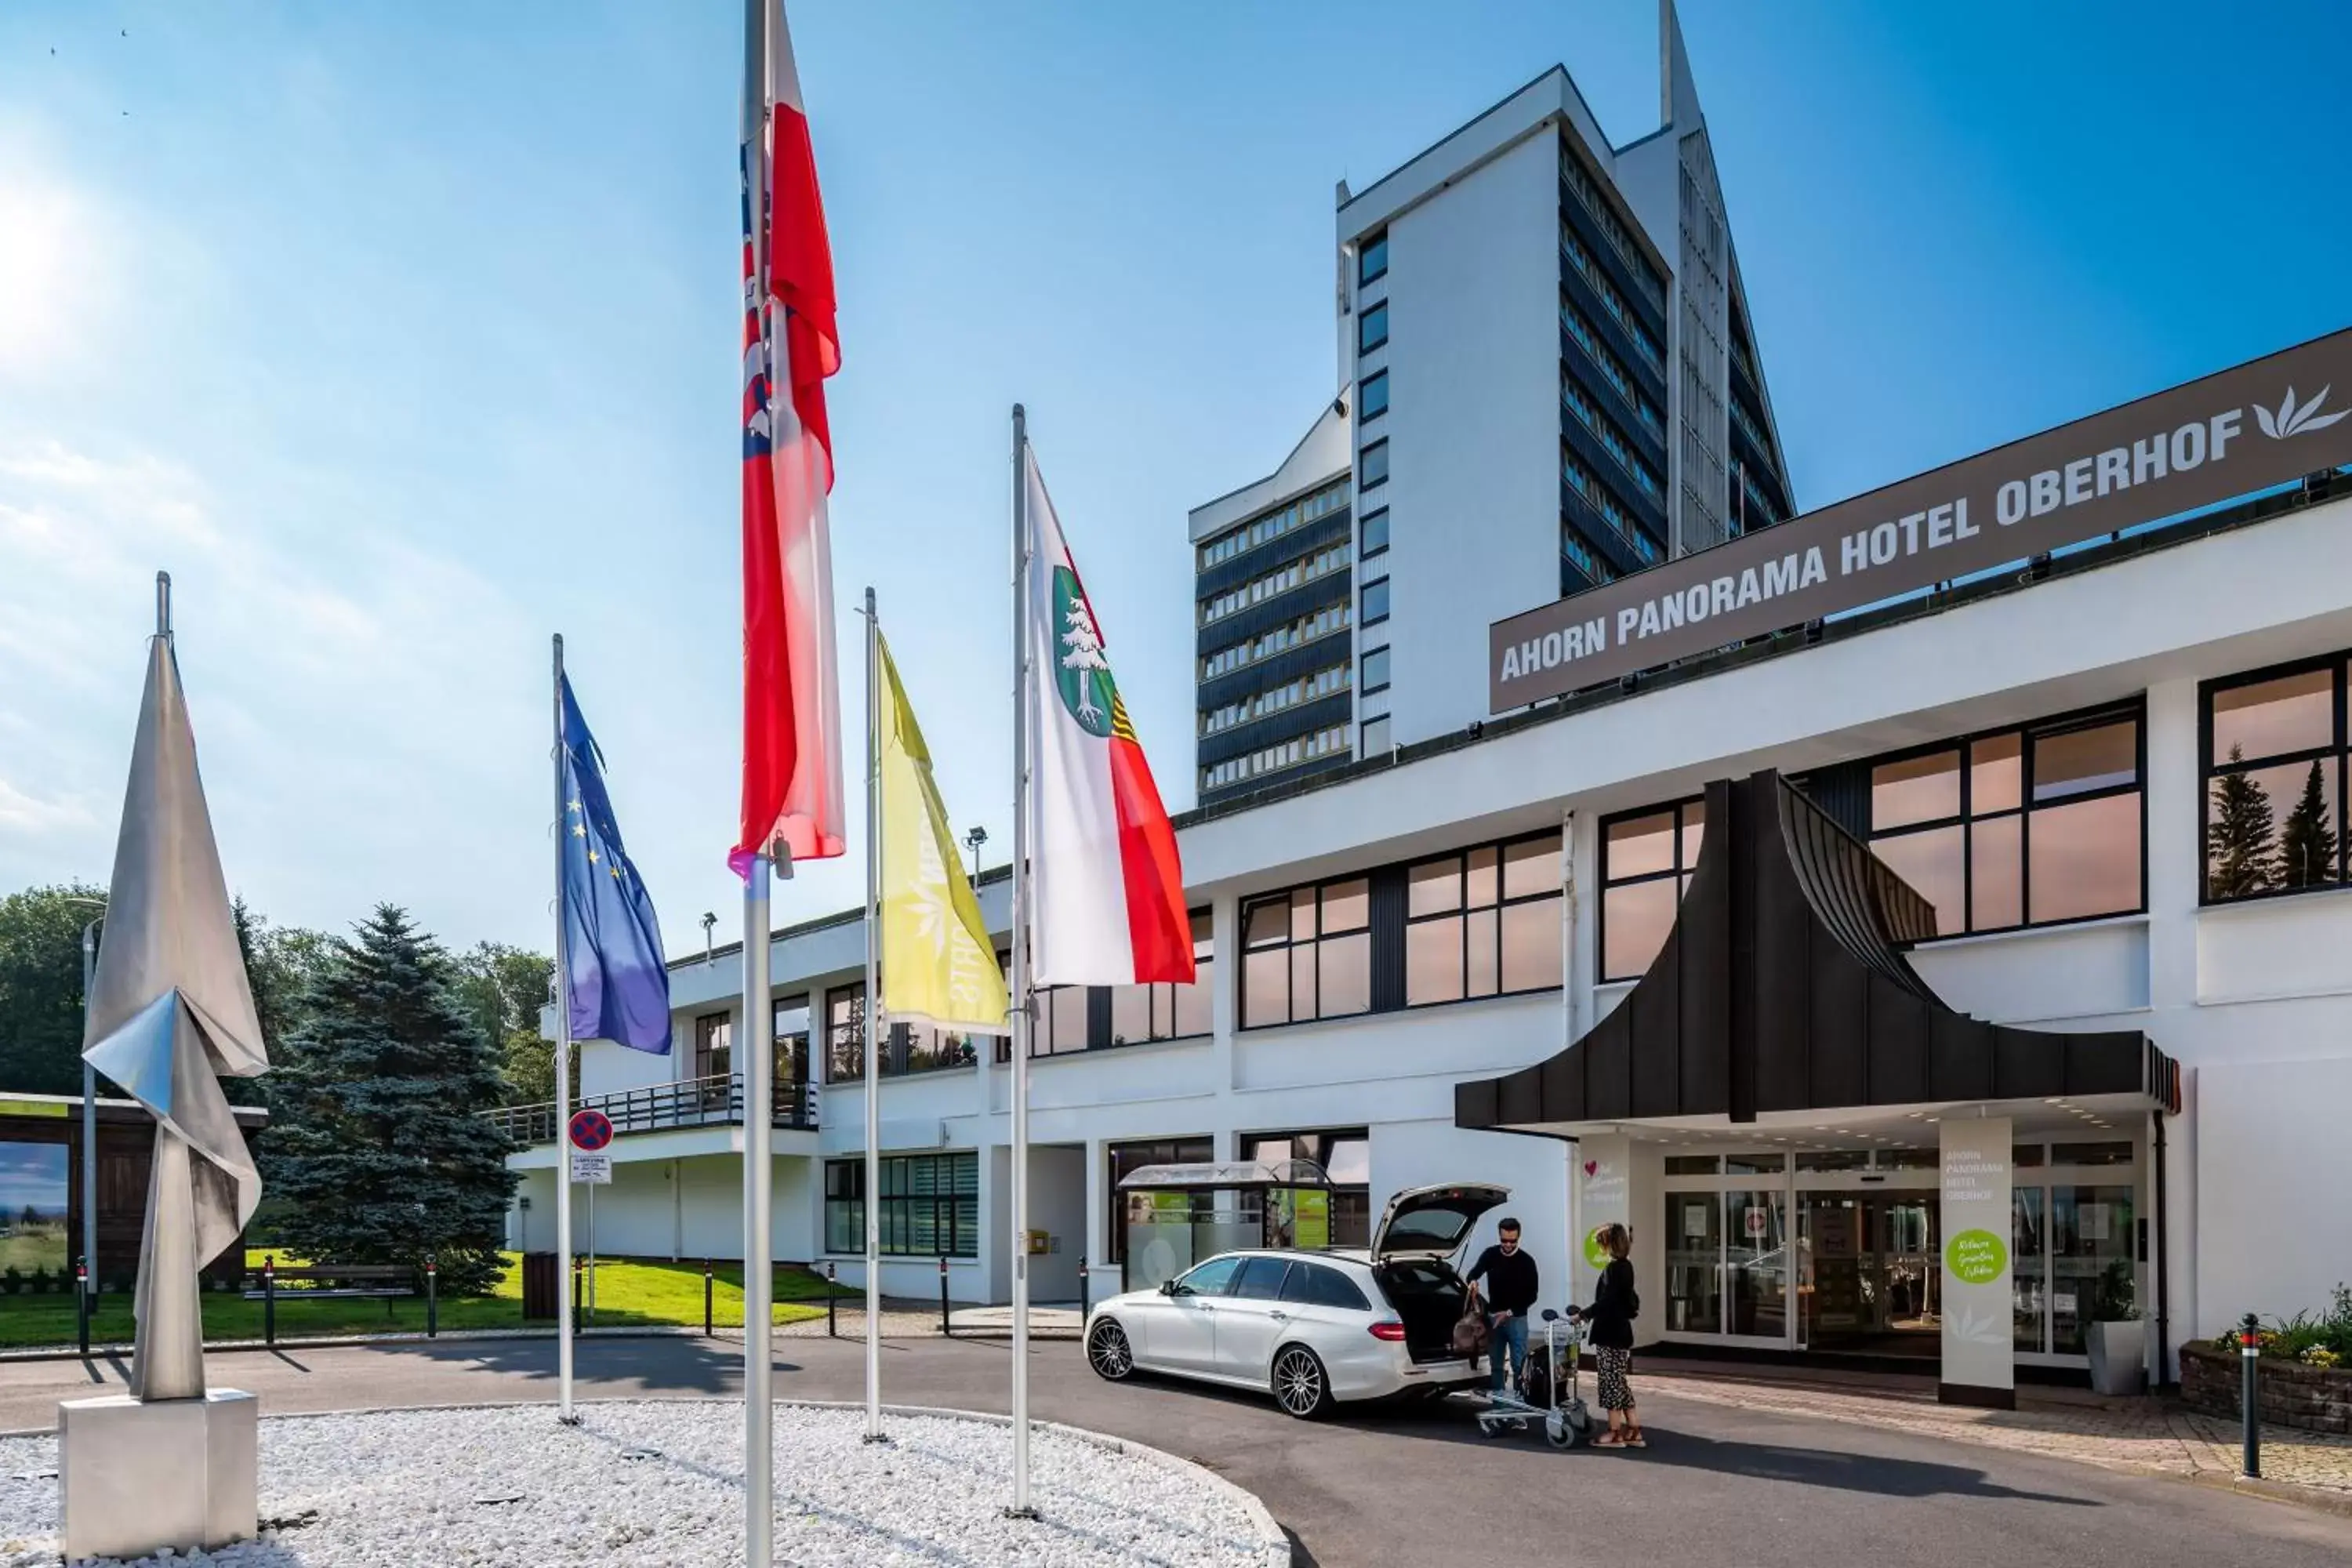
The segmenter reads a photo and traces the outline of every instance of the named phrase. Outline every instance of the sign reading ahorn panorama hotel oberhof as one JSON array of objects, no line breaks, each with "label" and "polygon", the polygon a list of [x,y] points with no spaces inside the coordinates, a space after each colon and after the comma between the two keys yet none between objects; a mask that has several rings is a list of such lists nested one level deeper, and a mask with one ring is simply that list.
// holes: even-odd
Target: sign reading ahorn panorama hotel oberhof
[{"label": "sign reading ahorn panorama hotel oberhof", "polygon": [[2274,486],[2352,460],[2352,330],[2347,330],[1972,457],[1491,625],[1490,710],[1497,712]]}]

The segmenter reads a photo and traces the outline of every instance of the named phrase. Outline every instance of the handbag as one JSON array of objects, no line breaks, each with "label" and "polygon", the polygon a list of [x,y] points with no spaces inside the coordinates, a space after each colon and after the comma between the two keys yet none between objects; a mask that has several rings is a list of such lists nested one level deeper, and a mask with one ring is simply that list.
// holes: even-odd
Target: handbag
[{"label": "handbag", "polygon": [[1491,1338],[1491,1328],[1474,1287],[1465,1294],[1463,1312],[1452,1330],[1451,1347],[1455,1353],[1465,1356],[1474,1356],[1484,1352],[1488,1349]]}]

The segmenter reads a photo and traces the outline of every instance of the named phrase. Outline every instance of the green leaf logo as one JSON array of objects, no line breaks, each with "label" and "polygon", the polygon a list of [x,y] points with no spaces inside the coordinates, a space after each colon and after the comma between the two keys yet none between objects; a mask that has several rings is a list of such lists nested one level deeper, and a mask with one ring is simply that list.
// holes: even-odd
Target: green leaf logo
[{"label": "green leaf logo", "polygon": [[2005,1241],[1991,1231],[1979,1228],[1960,1231],[1949,1238],[1945,1248],[1945,1265],[1951,1277],[1962,1284],[1981,1285],[1996,1282],[2008,1268],[2009,1261]]},{"label": "green leaf logo", "polygon": [[1605,1223],[1592,1228],[1584,1240],[1583,1250],[1585,1259],[1590,1267],[1597,1272],[1605,1269],[1613,1258],[1601,1240],[1601,1233],[1606,1227]]}]

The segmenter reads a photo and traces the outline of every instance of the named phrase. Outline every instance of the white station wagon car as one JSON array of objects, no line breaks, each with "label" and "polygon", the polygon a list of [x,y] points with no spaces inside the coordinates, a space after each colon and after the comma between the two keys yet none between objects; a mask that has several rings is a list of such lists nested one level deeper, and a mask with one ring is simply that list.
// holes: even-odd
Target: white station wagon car
[{"label": "white station wagon car", "polygon": [[1303,1419],[1323,1415],[1336,1401],[1372,1400],[1424,1391],[1435,1393],[1484,1381],[1483,1366],[1452,1350],[1452,1335],[1465,1293],[1454,1262],[1478,1217],[1507,1200],[1508,1189],[1479,1184],[1409,1189],[1390,1201],[1366,1250],[1242,1250],[1218,1255],[1152,1290],[1124,1293],[1103,1300],[1087,1316],[1085,1341],[1089,1363],[1106,1380],[1122,1381],[1140,1370],[1271,1392],[1286,1412]]}]

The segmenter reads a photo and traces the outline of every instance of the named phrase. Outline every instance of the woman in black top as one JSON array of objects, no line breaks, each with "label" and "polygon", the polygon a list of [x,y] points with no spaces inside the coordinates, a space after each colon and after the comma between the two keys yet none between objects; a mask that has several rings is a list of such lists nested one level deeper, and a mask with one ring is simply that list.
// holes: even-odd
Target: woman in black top
[{"label": "woman in black top", "polygon": [[1601,1273],[1593,1304],[1580,1314],[1587,1326],[1598,1369],[1601,1402],[1607,1412],[1609,1430],[1593,1446],[1601,1447],[1646,1447],[1630,1384],[1633,1320],[1639,1310],[1633,1267],[1629,1261],[1630,1236],[1624,1225],[1613,1223],[1602,1226],[1596,1238],[1612,1258]]}]

